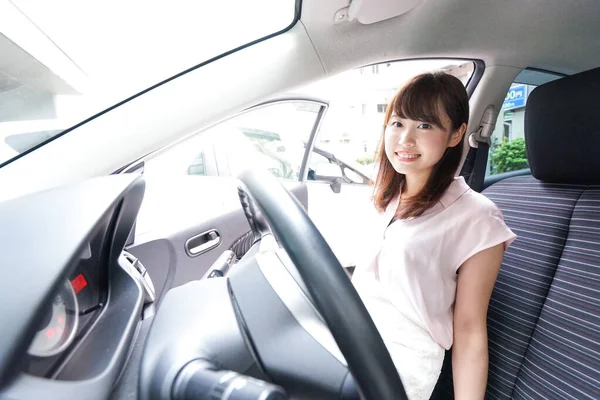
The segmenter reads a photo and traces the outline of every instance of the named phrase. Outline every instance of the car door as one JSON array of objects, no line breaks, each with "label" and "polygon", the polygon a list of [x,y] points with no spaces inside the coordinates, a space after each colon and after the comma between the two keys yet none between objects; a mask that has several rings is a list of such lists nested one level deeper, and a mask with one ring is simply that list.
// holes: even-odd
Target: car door
[{"label": "car door", "polygon": [[251,244],[251,231],[239,202],[236,177],[245,167],[262,168],[271,171],[308,209],[308,192],[306,181],[308,170],[308,154],[321,120],[327,109],[327,103],[312,98],[282,98],[258,105],[236,116],[195,134],[180,142],[154,153],[123,169],[123,173],[143,170],[146,182],[146,193],[128,251],[140,260],[152,277],[158,297],[169,289],[192,280],[201,279],[210,267],[225,250],[233,250],[240,258]]},{"label": "car door", "polygon": [[[227,155],[218,168],[221,174],[235,176],[247,167],[247,163],[267,169],[298,197],[313,221],[344,267],[354,265],[353,243],[354,229],[348,229],[348,214],[355,210],[353,221],[356,227],[365,225],[367,216],[372,219],[372,215],[368,213],[370,196],[372,189],[369,185],[370,179],[367,172],[360,170],[360,166],[348,160],[341,160],[338,156],[315,145],[319,136],[320,121],[327,117],[326,112],[328,105],[326,101],[306,97],[301,100],[293,97],[274,101],[280,106],[262,105],[261,109],[223,126],[228,131],[223,131],[215,142],[215,154]],[[312,114],[320,112],[319,124],[314,125]],[[310,127],[314,132],[306,141],[304,132]],[[286,109],[293,105],[293,115],[287,115]],[[295,117],[299,125],[292,128],[290,123]],[[249,153],[254,155],[253,159],[248,158]],[[297,133],[289,132],[295,128]]]}]

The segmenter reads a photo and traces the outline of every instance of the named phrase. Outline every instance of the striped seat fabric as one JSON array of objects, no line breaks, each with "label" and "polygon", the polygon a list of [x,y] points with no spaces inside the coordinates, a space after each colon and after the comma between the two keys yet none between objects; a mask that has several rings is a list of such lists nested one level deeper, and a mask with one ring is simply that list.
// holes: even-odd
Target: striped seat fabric
[{"label": "striped seat fabric", "polygon": [[584,186],[541,183],[531,177],[519,177],[502,181],[483,192],[502,209],[506,222],[519,237],[507,251],[490,303],[488,321],[490,364],[487,396],[491,399],[600,399],[600,186]]},{"label": "striped seat fabric", "polygon": [[[519,236],[506,252],[490,302],[488,317],[489,350],[490,364],[486,399],[600,399],[600,186],[590,186],[541,183],[531,176],[506,179],[482,192],[497,204],[502,211],[507,225]],[[441,399],[453,398],[449,361],[445,366],[435,397]]]}]

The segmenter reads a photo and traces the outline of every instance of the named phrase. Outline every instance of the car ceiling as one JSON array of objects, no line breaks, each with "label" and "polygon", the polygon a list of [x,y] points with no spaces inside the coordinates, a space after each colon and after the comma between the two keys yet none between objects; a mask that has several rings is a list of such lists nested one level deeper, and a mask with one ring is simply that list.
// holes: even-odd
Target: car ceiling
[{"label": "car ceiling", "polygon": [[399,59],[430,57],[457,57],[481,59],[489,66],[494,65],[511,66],[522,68],[531,67],[569,74],[592,68],[600,65],[600,48],[597,44],[597,39],[600,35],[600,2],[592,0],[569,2],[561,0],[450,0],[422,1],[420,5],[403,15],[370,25],[362,25],[357,20],[333,24],[335,12],[349,5],[348,0],[302,0],[302,20],[326,70],[331,73],[366,64]]}]

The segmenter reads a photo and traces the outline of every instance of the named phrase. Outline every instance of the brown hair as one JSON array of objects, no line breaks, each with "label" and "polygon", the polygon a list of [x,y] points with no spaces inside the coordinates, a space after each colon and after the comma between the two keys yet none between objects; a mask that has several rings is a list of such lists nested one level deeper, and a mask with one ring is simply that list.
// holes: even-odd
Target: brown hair
[{"label": "brown hair", "polygon": [[[394,169],[385,152],[385,130],[393,113],[402,118],[433,123],[439,126],[444,126],[440,120],[439,111],[440,104],[452,122],[449,134],[458,130],[462,124],[468,122],[469,112],[468,96],[465,87],[459,79],[451,75],[441,72],[420,74],[408,82],[395,96],[387,108],[384,123],[384,133],[378,151],[378,156],[379,169],[375,185],[374,199],[375,205],[379,211],[385,210],[391,201],[400,195],[401,188],[405,180],[405,176]],[[439,201],[446,190],[453,181],[455,173],[458,168],[462,157],[464,134],[459,144],[453,147],[448,147],[440,160],[434,167],[423,189],[409,201],[403,200],[401,211],[396,210],[396,218],[403,219],[420,216]]]}]

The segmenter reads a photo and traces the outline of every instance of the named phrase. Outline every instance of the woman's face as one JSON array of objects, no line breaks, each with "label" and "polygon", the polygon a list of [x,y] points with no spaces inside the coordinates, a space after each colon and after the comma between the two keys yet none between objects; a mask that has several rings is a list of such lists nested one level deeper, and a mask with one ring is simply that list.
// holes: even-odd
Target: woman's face
[{"label": "woman's face", "polygon": [[460,142],[462,135],[462,126],[458,131],[451,133],[451,121],[444,111],[440,109],[439,117],[443,125],[439,126],[432,122],[417,121],[399,117],[393,113],[386,127],[384,141],[386,155],[394,168],[399,173],[409,176],[415,176],[428,177],[434,167],[440,160],[448,147],[454,147]]}]

